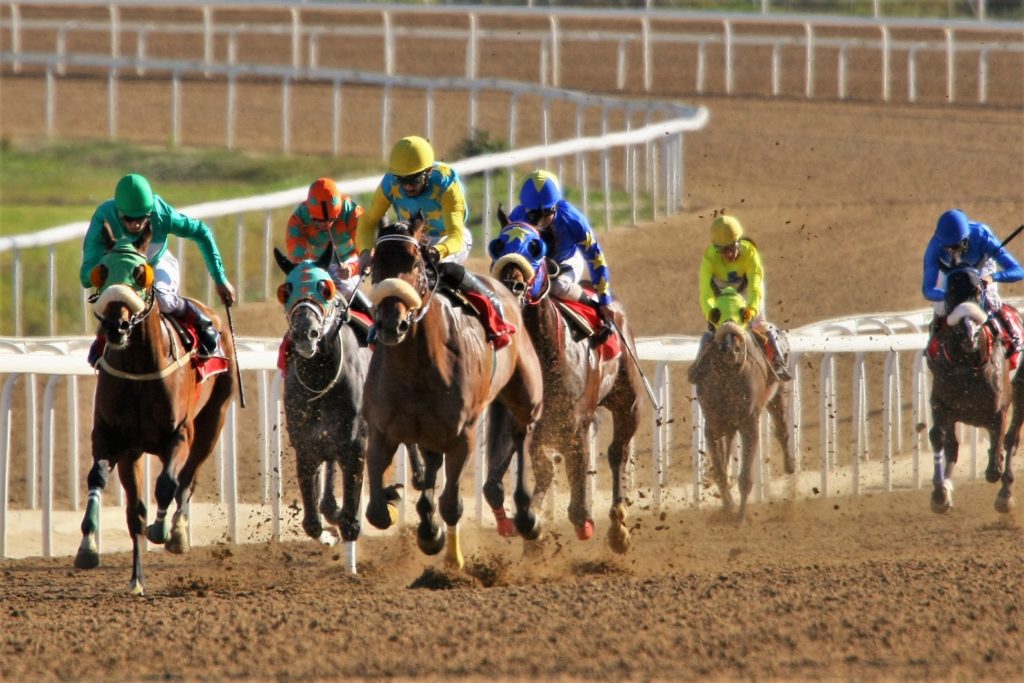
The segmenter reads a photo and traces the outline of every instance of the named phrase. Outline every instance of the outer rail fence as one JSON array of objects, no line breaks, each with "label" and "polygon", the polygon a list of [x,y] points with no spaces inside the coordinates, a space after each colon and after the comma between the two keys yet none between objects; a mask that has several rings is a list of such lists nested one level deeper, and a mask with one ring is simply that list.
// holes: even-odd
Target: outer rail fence
[{"label": "outer rail fence", "polygon": [[[404,77],[323,69],[303,70],[305,80],[326,84],[334,90],[334,140],[340,140],[341,94],[346,85],[378,85],[384,122],[379,128],[379,148],[384,156],[392,141],[388,124],[396,89],[403,88],[424,93],[423,129],[429,136],[434,124],[435,90],[454,90],[469,93],[468,133],[474,131],[477,98],[485,91],[510,97],[505,113],[510,146],[527,145],[515,150],[456,161],[452,164],[465,179],[482,178],[481,189],[470,183],[470,204],[480,217],[484,242],[489,239],[497,203],[491,186],[505,178],[499,197],[512,207],[516,189],[515,171],[538,161],[560,173],[573,171],[584,211],[590,213],[591,192],[601,193],[604,227],[612,226],[614,208],[626,211],[629,221],[675,213],[685,197],[683,135],[704,128],[709,118],[707,109],[659,102],[628,103],[620,99],[501,81]],[[255,289],[257,301],[270,298],[273,242],[287,216],[275,218],[274,212],[292,209],[305,198],[305,186],[261,196],[180,207],[181,212],[206,220],[226,217],[234,227],[235,248],[233,276],[242,300]],[[46,321],[34,321],[36,330],[45,330],[51,337],[68,328],[58,329],[59,286],[78,288],[77,280],[59,275],[68,271],[69,264],[59,265],[56,250],[62,244],[81,241],[89,224],[83,221],[25,234],[0,237],[0,252],[10,252],[13,301],[11,326],[14,336],[24,335],[25,255],[30,250],[47,250],[46,287]],[[182,73],[196,72],[202,67],[173,61],[112,60],[105,57],[75,57],[74,64],[98,64],[110,69],[115,79],[108,82],[107,119],[113,131],[118,118],[117,73],[144,64],[147,70],[169,72],[168,86],[173,92]],[[288,150],[291,70],[285,67],[218,66],[213,69],[227,80],[228,140],[230,144],[234,92],[229,83],[248,75],[281,79],[282,148]],[[46,119],[51,122],[57,94],[54,75],[58,67],[52,56],[24,58],[47,68]],[[558,105],[571,107],[575,137],[555,142],[553,109]],[[263,270],[257,283],[245,279],[246,242],[258,245]],[[378,175],[338,181],[346,191],[356,197],[372,192],[379,181]],[[539,111],[540,129],[525,135],[518,122],[529,99]],[[175,95],[169,116],[172,130],[178,130],[180,99]],[[83,301],[80,316],[83,332],[87,332],[91,321]],[[247,230],[247,216],[260,225],[259,234]],[[213,225],[219,243],[224,244],[224,228]],[[187,256],[179,239],[176,253],[180,262]],[[625,130],[613,131],[611,122],[618,122]],[[11,53],[2,53],[0,61],[12,60]],[[587,137],[587,130],[594,130],[599,134]],[[205,298],[211,296],[209,279]]]},{"label": "outer rail fence", "polygon": [[[857,495],[867,488],[889,491],[895,486],[920,488],[922,481],[920,455],[925,430],[914,428],[909,477],[904,458],[896,475],[897,454],[905,450],[902,386],[900,355],[912,354],[910,423],[915,426],[929,424],[928,373],[923,362],[924,329],[931,312],[922,311],[822,323],[797,330],[790,336],[794,360],[794,451],[800,454],[800,438],[805,429],[801,407],[808,382],[800,371],[801,362],[813,356],[820,366],[816,399],[819,411],[818,477],[811,480],[821,496],[837,495],[838,452],[851,452],[852,481],[844,491]],[[95,374],[84,359],[91,337],[0,341],[0,374],[5,378],[0,399],[0,558],[6,558],[12,466],[24,461],[24,489],[18,491],[26,509],[41,511],[39,548],[44,557],[53,554],[52,529],[56,482],[66,485],[69,509],[79,510],[83,462],[81,442],[86,441],[78,410],[57,411],[59,383],[66,382],[66,406],[79,406],[78,379]],[[671,366],[694,360],[697,337],[659,337],[638,339],[638,357],[655,365],[653,388],[668,417],[680,418],[682,411],[693,410],[691,485],[669,481],[672,420],[653,423],[648,484],[630,483],[629,488],[650,500],[654,510],[667,504],[663,494],[670,489],[680,504],[697,507],[711,498],[703,491],[706,468],[700,409],[671,407]],[[261,478],[257,503],[270,521],[270,538],[281,539],[284,510],[282,506],[282,381],[276,367],[278,339],[239,339],[239,364],[250,381],[255,373],[258,443],[255,449]],[[219,485],[218,498],[226,510],[225,539],[239,541],[239,510],[237,401],[231,407],[213,464]],[[842,400],[835,366],[840,358],[853,363],[851,442],[840,444],[836,413]],[[754,501],[767,499],[773,482],[766,457],[760,457],[755,472]],[[13,444],[14,391],[19,383],[24,387],[25,427],[18,442]],[[881,411],[868,409],[876,403],[868,389],[869,359],[881,363]],[[868,430],[882,430],[882,451],[879,463],[870,463]],[[481,449],[476,462],[476,518],[482,524],[484,514],[479,475],[483,466]],[[978,478],[978,437],[975,429],[969,476]],[[65,453],[58,455],[57,424],[66,423]],[[396,458],[396,476],[400,482],[407,478],[403,458]],[[588,467],[591,495],[595,492],[597,467]],[[43,386],[41,405],[37,383]],[[761,427],[768,432],[767,418]]]},{"label": "outer rail fence", "polygon": [[[872,62],[856,66],[857,76],[874,79],[874,98],[891,101],[898,68],[905,64],[906,102],[918,100],[920,60],[940,59],[944,77],[926,86],[949,102],[988,102],[991,69],[1006,71],[1011,83],[1019,79],[1020,63],[992,64],[991,56],[1024,55],[1024,22],[886,18],[870,18],[790,14],[780,15],[641,9],[560,8],[338,4],[269,1],[171,2],[136,0],[79,0],[68,4],[42,0],[6,1],[14,72],[20,71],[26,42],[66,59],[75,50],[118,58],[131,53],[143,61],[152,51],[157,38],[176,37],[194,44],[192,57],[209,68],[244,60],[261,62],[268,57],[250,55],[252,45],[280,44],[278,62],[296,69],[330,63],[348,67],[356,57],[324,49],[333,42],[372,41],[378,55],[366,67],[396,74],[402,50],[425,37],[463,47],[462,60],[452,59],[449,75],[476,78],[486,72],[508,77],[512,74],[487,56],[486,45],[523,45],[536,55],[536,81],[542,85],[563,86],[563,68],[573,47],[586,46],[587,50],[614,60],[613,81],[590,87],[637,91],[629,85],[637,81],[640,92],[668,95],[736,93],[738,78],[764,73],[764,57],[741,61],[744,51],[768,51],[770,68],[765,85],[772,96],[783,95],[781,74],[783,59],[797,59],[803,65],[803,97],[849,98],[848,73],[858,55],[872,55]],[[58,7],[93,10],[89,19],[52,19],[37,10]],[[835,90],[826,94],[816,82],[822,63],[835,70]],[[959,68],[973,68],[973,95],[964,95]],[[686,52],[690,78],[680,78],[677,61],[680,50]],[[360,50],[364,62],[374,50]],[[711,66],[720,77],[710,83]],[[174,10],[173,19],[160,15]]]}]

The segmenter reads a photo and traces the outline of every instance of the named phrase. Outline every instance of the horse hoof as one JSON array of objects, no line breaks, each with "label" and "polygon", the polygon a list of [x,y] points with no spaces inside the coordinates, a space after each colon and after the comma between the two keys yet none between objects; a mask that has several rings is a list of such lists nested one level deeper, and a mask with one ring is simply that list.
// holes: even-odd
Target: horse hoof
[{"label": "horse hoof", "polygon": [[144,586],[140,581],[132,580],[129,585],[129,592],[132,596],[136,597],[140,597],[144,596]]},{"label": "horse hoof", "polygon": [[515,524],[511,519],[505,517],[505,518],[497,520],[497,530],[500,537],[513,537],[517,535]]},{"label": "horse hoof", "polygon": [[1002,514],[1008,514],[1015,508],[1015,499],[1012,494],[1004,495],[1001,491],[996,497],[994,505],[996,511]]},{"label": "horse hoof", "polygon": [[594,524],[593,520],[589,519],[583,524],[575,527],[575,532],[578,540],[585,541],[589,540],[592,538],[594,531]]},{"label": "horse hoof", "polygon": [[94,550],[80,548],[76,555],[74,564],[75,568],[84,570],[96,568],[99,564],[99,554]]},{"label": "horse hoof", "polygon": [[436,534],[431,534],[429,524],[425,528],[421,525],[418,531],[417,538],[417,542],[418,546],[423,553],[427,555],[435,555],[441,552],[445,546],[446,535],[444,529],[439,526],[436,529]]},{"label": "horse hoof", "polygon": [[154,524],[148,526],[146,535],[149,542],[160,545],[165,544],[169,539],[169,534],[163,524],[154,523]]},{"label": "horse hoof", "polygon": [[997,469],[991,468],[987,468],[985,474],[985,478],[988,483],[995,483],[999,481],[1002,475],[1002,473]]},{"label": "horse hoof", "polygon": [[953,507],[952,492],[953,494],[953,483],[949,480],[945,480],[942,484],[934,489],[931,496],[931,510],[937,514],[943,514]]},{"label": "horse hoof", "polygon": [[515,526],[521,536],[526,540],[532,541],[538,539],[541,534],[541,526],[539,518],[529,510],[528,512],[518,513],[515,517]]},{"label": "horse hoof", "polygon": [[398,512],[397,507],[389,503],[382,506],[367,507],[365,514],[366,520],[377,529],[386,530],[398,522]]},{"label": "horse hoof", "polygon": [[630,547],[630,534],[628,529],[624,526],[618,526],[609,528],[608,540],[609,546],[614,553],[621,554],[626,553]]}]

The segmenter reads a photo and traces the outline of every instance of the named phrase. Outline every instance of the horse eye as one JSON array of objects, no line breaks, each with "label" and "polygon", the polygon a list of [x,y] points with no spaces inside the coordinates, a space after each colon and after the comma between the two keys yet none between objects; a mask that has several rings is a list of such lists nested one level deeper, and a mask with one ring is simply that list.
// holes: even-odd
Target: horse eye
[{"label": "horse eye", "polygon": [[318,282],[318,286],[319,292],[325,301],[332,301],[336,292],[334,280],[326,279]]},{"label": "horse eye", "polygon": [[528,252],[531,257],[535,259],[543,255],[542,243],[538,241],[531,241],[528,245]]},{"label": "horse eye", "polygon": [[282,304],[286,303],[289,298],[291,297],[292,287],[291,283],[285,283],[280,285],[277,291],[277,295],[278,301]]},{"label": "horse eye", "polygon": [[93,287],[98,288],[102,286],[106,281],[108,277],[108,268],[104,265],[100,264],[95,266],[90,273],[90,282]]}]

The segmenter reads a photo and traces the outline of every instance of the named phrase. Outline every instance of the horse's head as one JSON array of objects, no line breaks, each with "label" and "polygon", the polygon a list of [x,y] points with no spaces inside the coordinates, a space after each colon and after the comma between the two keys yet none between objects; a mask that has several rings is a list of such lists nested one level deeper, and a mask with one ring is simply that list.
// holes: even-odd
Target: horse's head
[{"label": "horse's head", "polygon": [[979,304],[969,300],[961,303],[949,313],[945,320],[947,335],[944,343],[952,361],[967,360],[966,356],[971,356],[980,351],[991,351],[988,347],[990,340],[983,333],[984,325],[988,318],[987,314]]},{"label": "horse's head", "polygon": [[426,224],[422,211],[418,211],[411,221],[401,221],[380,227],[373,254],[372,265],[373,287],[369,295],[374,307],[374,322],[377,341],[385,345],[394,345],[402,342],[415,321],[425,313],[425,300],[428,288],[427,263],[423,253],[427,247]]},{"label": "horse's head", "polygon": [[126,235],[116,240],[109,226],[105,225],[103,231],[107,252],[90,273],[90,281],[95,289],[90,298],[93,304],[93,311],[111,348],[118,349],[126,347],[132,329],[151,310],[154,300],[153,290],[154,270],[147,262],[146,251],[152,236],[151,226],[147,225],[140,235]]},{"label": "horse's head", "polygon": [[285,282],[278,289],[278,299],[283,305],[288,321],[289,333],[293,347],[302,358],[310,358],[315,355],[320,340],[325,337],[336,318],[337,308],[334,301],[335,293],[335,284],[328,271],[333,255],[333,247],[329,245],[317,260],[305,260],[296,264],[291,262],[276,247],[274,251],[276,262],[286,276]]},{"label": "horse's head", "polygon": [[745,298],[733,288],[727,286],[717,296],[710,317],[715,329],[712,345],[717,350],[716,357],[718,363],[727,366],[740,366],[745,362],[747,351],[747,327],[749,320],[745,314],[747,310]]},{"label": "horse's head", "polygon": [[969,301],[981,304],[983,296],[983,283],[978,270],[968,267],[958,267],[947,271],[945,278],[945,311],[950,312],[957,308],[960,304]]},{"label": "horse's head", "polygon": [[488,246],[488,252],[492,260],[491,274],[506,285],[521,301],[537,301],[545,296],[549,288],[549,276],[546,257],[547,247],[536,228],[524,222],[510,222],[500,206],[497,213],[501,228],[499,234]]}]

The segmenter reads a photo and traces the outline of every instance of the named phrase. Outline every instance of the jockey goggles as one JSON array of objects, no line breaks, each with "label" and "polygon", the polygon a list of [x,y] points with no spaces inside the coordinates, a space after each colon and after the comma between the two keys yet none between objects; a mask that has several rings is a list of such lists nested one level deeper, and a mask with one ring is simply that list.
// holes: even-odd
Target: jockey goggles
[{"label": "jockey goggles", "polygon": [[422,171],[409,175],[395,177],[399,185],[404,188],[419,189],[426,185],[430,170],[429,168]]},{"label": "jockey goggles", "polygon": [[555,215],[556,209],[553,207],[546,209],[536,209],[527,211],[526,215],[529,223],[536,225],[541,220]]},{"label": "jockey goggles", "polygon": [[141,232],[149,221],[150,217],[148,214],[137,217],[128,216],[119,212],[118,215],[119,219],[128,233],[135,234]]},{"label": "jockey goggles", "polygon": [[720,254],[731,253],[738,251],[739,247],[739,241],[738,241],[725,245],[714,245],[716,252]]}]

